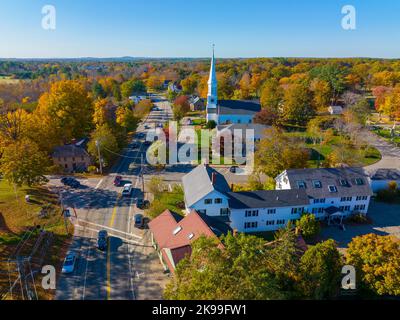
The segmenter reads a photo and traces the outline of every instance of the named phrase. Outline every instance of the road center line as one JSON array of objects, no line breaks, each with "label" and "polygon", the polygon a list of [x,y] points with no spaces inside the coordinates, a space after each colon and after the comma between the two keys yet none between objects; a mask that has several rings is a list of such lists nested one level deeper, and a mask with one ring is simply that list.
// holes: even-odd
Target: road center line
[{"label": "road center line", "polygon": [[111,259],[110,254],[111,256],[110,246],[110,242],[108,238],[107,255],[106,269],[107,275],[106,286],[107,300],[110,300],[111,296],[111,287],[110,283],[111,269],[110,261]]}]

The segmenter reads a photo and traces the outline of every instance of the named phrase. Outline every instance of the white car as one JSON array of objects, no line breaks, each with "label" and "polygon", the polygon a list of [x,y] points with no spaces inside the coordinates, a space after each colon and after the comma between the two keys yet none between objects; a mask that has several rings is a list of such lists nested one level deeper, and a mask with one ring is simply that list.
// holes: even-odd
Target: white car
[{"label": "white car", "polygon": [[131,196],[132,190],[132,184],[125,184],[122,191],[122,196]]},{"label": "white car", "polygon": [[68,253],[64,261],[62,269],[62,273],[71,273],[74,271],[76,260],[76,254],[72,253]]}]

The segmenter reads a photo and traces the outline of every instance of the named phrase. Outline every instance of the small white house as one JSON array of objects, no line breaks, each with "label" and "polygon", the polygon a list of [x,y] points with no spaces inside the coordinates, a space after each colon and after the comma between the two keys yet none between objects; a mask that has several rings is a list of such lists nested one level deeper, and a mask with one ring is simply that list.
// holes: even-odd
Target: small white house
[{"label": "small white house", "polygon": [[203,164],[198,166],[182,178],[182,181],[184,190],[185,204],[187,213],[195,210],[200,213],[206,214],[210,216],[229,216],[229,206],[227,192],[230,192],[230,188],[224,177],[218,172],[207,165]]},{"label": "small white house", "polygon": [[374,193],[375,192],[376,192],[383,189],[387,189],[389,187],[389,183],[391,182],[395,182],[397,183],[397,187],[400,188],[400,170],[396,169],[378,169],[371,175],[370,180],[371,187]]},{"label": "small white house", "polygon": [[332,115],[339,115],[343,113],[343,108],[340,106],[329,106],[328,108],[328,112]]}]

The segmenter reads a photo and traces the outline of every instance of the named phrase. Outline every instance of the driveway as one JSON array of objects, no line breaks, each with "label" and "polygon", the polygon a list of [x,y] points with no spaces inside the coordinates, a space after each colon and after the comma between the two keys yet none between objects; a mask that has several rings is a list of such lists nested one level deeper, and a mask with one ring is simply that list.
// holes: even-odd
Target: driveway
[{"label": "driveway", "polygon": [[371,201],[370,207],[367,215],[372,219],[372,224],[368,225],[364,225],[352,226],[346,225],[346,231],[342,231],[339,227],[335,226],[325,227],[322,229],[321,236],[324,240],[329,239],[333,239],[338,242],[339,248],[346,248],[348,244],[354,237],[371,233],[375,233],[379,235],[392,235],[398,237],[400,240],[400,205],[389,204],[373,201]]},{"label": "driveway", "polygon": [[365,136],[368,140],[370,144],[379,150],[382,156],[381,160],[374,164],[366,167],[365,168],[367,172],[373,172],[377,169],[382,168],[388,168],[392,169],[395,168],[400,169],[400,148],[395,146],[384,139],[378,136],[374,133],[366,130],[365,132]]}]

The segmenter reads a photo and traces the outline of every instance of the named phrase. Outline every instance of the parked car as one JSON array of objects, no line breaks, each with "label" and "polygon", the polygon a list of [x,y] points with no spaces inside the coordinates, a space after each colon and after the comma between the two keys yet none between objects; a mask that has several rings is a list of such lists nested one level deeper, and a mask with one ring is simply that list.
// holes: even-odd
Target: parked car
[{"label": "parked car", "polygon": [[122,191],[122,196],[131,196],[132,192],[132,184],[125,184]]},{"label": "parked car", "polygon": [[80,186],[80,182],[77,180],[73,178],[72,178],[69,183],[68,185],[73,188],[79,188]]},{"label": "parked car", "polygon": [[134,217],[134,224],[136,228],[143,228],[144,226],[144,219],[142,214],[136,214]]},{"label": "parked car", "polygon": [[72,178],[68,177],[62,177],[64,178],[60,178],[62,179],[60,180],[62,184],[66,185],[67,181]]},{"label": "parked car", "polygon": [[145,130],[146,129],[150,129],[150,126],[146,124],[147,125],[144,125]]},{"label": "parked car", "polygon": [[140,209],[143,207],[143,203],[144,203],[143,199],[138,199],[136,204],[137,208],[141,208]]},{"label": "parked car", "polygon": [[66,209],[65,208],[63,212],[64,216],[64,217],[68,218],[71,217],[71,209],[67,208]]},{"label": "parked car", "polygon": [[141,209],[145,209],[149,207],[150,203],[148,200],[140,199],[138,199],[137,202],[136,207],[137,205],[137,208]]},{"label": "parked car", "polygon": [[102,251],[106,250],[107,246],[108,238],[108,234],[106,230],[100,230],[98,233],[98,238],[97,243],[98,249]]},{"label": "parked car", "polygon": [[141,132],[142,133],[137,133],[136,137],[139,139],[141,139],[145,137],[145,134]]},{"label": "parked car", "polygon": [[65,177],[61,179],[61,181],[64,185],[69,186],[74,188],[78,188],[80,186],[80,182],[74,178],[72,177]]},{"label": "parked car", "polygon": [[122,181],[122,177],[120,176],[116,176],[113,183],[115,187],[116,186],[120,186],[120,185]]},{"label": "parked car", "polygon": [[231,166],[229,170],[230,170],[231,173],[236,173],[238,168],[237,166]]},{"label": "parked car", "polygon": [[67,273],[65,274],[71,273],[74,271],[76,260],[76,254],[74,253],[70,253],[65,257],[62,269],[62,273]]}]

